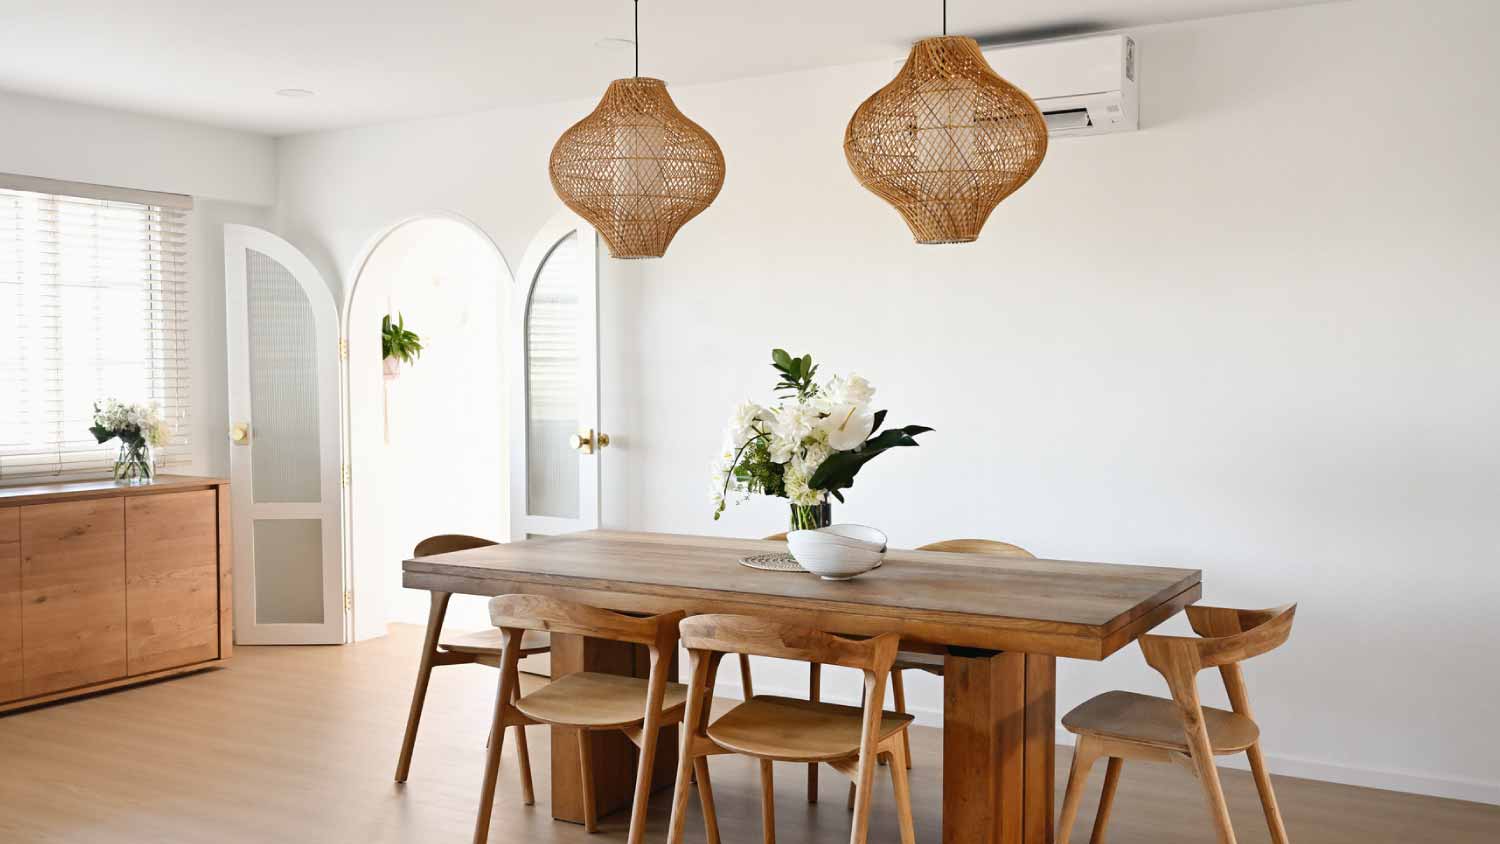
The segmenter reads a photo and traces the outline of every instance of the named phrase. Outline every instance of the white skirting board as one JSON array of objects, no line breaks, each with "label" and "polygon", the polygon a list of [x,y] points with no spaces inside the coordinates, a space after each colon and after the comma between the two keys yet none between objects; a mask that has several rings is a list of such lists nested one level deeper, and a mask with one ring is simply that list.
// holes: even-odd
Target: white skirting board
[{"label": "white skirting board", "polygon": [[[1415,772],[1359,768],[1295,756],[1267,753],[1266,758],[1272,773],[1276,775],[1496,805],[1500,805],[1500,782],[1434,776]],[[736,672],[720,671],[721,682],[716,684],[715,696],[742,700],[743,695]],[[909,707],[917,725],[941,728],[943,719],[941,709]],[[755,685],[757,693],[805,699],[807,692],[806,686],[790,687],[762,686],[757,676]],[[1219,758],[1219,766],[1248,771],[1248,762],[1243,753]],[[858,706],[859,700],[835,694],[822,697],[825,701]],[[1059,744],[1072,747],[1075,737],[1059,726],[1056,737]]]}]

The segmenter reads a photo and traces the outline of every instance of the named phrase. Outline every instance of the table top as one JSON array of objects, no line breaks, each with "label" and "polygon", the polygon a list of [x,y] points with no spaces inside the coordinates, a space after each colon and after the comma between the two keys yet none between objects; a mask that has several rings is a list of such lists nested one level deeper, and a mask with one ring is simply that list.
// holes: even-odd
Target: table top
[{"label": "table top", "polygon": [[1014,558],[974,554],[889,550],[883,566],[849,581],[829,582],[808,574],[760,571],[739,565],[740,557],[786,550],[784,542],[663,534],[596,530],[411,559],[403,563],[407,587],[481,595],[521,592],[554,595],[621,611],[741,612],[805,624],[838,633],[866,635],[897,631],[909,642],[940,646],[1019,651],[1100,660],[1201,597],[1201,571],[1179,568]]}]

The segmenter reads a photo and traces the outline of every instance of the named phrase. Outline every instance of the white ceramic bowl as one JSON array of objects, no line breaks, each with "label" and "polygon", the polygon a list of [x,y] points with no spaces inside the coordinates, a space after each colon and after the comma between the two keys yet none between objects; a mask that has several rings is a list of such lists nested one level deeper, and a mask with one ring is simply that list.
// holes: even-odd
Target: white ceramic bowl
[{"label": "white ceramic bowl", "polygon": [[885,553],[863,542],[861,547],[850,544],[848,538],[815,530],[789,531],[787,538],[788,547],[794,558],[805,568],[826,580],[848,580],[879,566]]},{"label": "white ceramic bowl", "polygon": [[838,524],[819,529],[823,532],[877,548],[882,552],[886,551],[888,539],[883,532],[871,527],[855,524]]}]

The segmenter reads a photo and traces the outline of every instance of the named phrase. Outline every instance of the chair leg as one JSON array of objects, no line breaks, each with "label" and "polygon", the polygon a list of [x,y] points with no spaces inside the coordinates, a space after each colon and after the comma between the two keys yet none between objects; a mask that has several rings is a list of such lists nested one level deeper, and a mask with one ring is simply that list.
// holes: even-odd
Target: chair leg
[{"label": "chair leg", "polygon": [[[847,803],[847,810],[852,812],[855,808],[857,789],[856,782],[851,780],[848,790]],[[862,691],[860,707],[863,708],[866,700],[866,692]]]},{"label": "chair leg", "polygon": [[[907,713],[903,676],[904,672],[899,670],[891,672],[891,678],[893,690],[895,707],[897,712],[903,714]],[[911,762],[911,751],[909,737],[909,730],[903,730],[902,736],[905,764],[910,770]]]},{"label": "chair leg", "polygon": [[754,695],[750,660],[748,655],[744,654],[739,654],[739,662],[743,695],[745,700],[751,699]]},{"label": "chair leg", "polygon": [[906,757],[905,741],[897,744],[895,752],[897,757],[889,766],[893,787],[900,829],[901,844],[915,844],[914,822],[912,812],[908,769],[909,761]]},{"label": "chair leg", "polygon": [[[857,773],[851,787],[855,789],[855,799],[853,825],[850,840],[851,844],[865,844],[868,836],[869,816],[874,780],[874,772],[878,765],[879,754],[872,752],[861,756],[858,762]],[[888,767],[894,770],[897,766],[893,764]]]},{"label": "chair leg", "polygon": [[1186,731],[1191,759],[1203,789],[1217,833],[1219,844],[1236,844],[1226,800],[1223,793],[1206,728],[1201,720],[1195,725],[1189,725]]},{"label": "chair leg", "polygon": [[698,757],[693,763],[697,778],[697,786],[701,802],[708,844],[721,844],[721,842],[708,766],[706,757]]},{"label": "chair leg", "polygon": [[688,793],[691,785],[690,780],[695,779],[694,768],[694,758],[688,753],[690,722],[685,719],[681,727],[680,753],[674,787],[672,807],[667,838],[668,844],[681,844],[683,839]]},{"label": "chair leg", "polygon": [[1268,825],[1273,844],[1288,844],[1288,838],[1261,750],[1257,741],[1248,749],[1247,753],[1257,789]]},{"label": "chair leg", "polygon": [[400,784],[407,780],[416,738],[435,657],[437,656],[442,626],[451,593],[434,591],[430,595],[429,618],[408,718],[394,779]]},{"label": "chair leg", "polygon": [[[535,804],[535,797],[527,738],[524,725],[514,725],[514,733],[517,749],[524,805],[530,806]],[[519,683],[512,694],[512,705],[519,697]]]},{"label": "chair leg", "polygon": [[1079,736],[1075,747],[1063,804],[1055,838],[1056,844],[1069,844],[1071,831],[1076,819],[1084,788],[1091,768],[1095,760],[1102,754],[1097,742],[1088,736]]},{"label": "chair leg", "polygon": [[1110,757],[1107,764],[1106,773],[1091,837],[1090,844],[1104,844],[1107,825],[1122,768],[1123,759],[1118,757]]},{"label": "chair leg", "polygon": [[[809,700],[816,703],[820,701],[821,695],[821,665],[817,663],[809,663]],[[810,763],[807,767],[807,798],[809,803],[818,803],[818,787],[819,767],[819,763]]]},{"label": "chair leg", "polygon": [[580,768],[584,815],[584,825],[587,832],[592,833],[597,832],[598,827],[597,822],[595,784],[593,776],[592,753],[592,738],[589,730],[580,728],[575,731],[577,737],[578,759]]},{"label": "chair leg", "polygon": [[775,826],[774,791],[773,762],[767,759],[761,759],[760,766],[761,806],[764,844],[775,844],[776,837]]},{"label": "chair leg", "polygon": [[491,725],[492,739],[486,752],[486,761],[475,827],[474,844],[484,844],[487,840],[505,734],[504,722],[509,700],[512,694],[510,675],[502,666]]},{"label": "chair leg", "polygon": [[659,709],[653,710],[648,708],[641,730],[638,766],[628,838],[628,844],[642,844],[644,839],[658,739],[661,716]]}]

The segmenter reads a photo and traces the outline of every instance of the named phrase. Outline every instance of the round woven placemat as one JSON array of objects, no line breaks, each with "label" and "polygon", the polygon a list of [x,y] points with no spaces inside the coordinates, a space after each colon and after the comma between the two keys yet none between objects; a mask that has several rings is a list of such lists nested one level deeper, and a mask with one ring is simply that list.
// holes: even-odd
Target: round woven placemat
[{"label": "round woven placemat", "polygon": [[789,553],[780,553],[755,555],[739,559],[740,564],[747,567],[760,570],[787,572],[807,572]]}]

